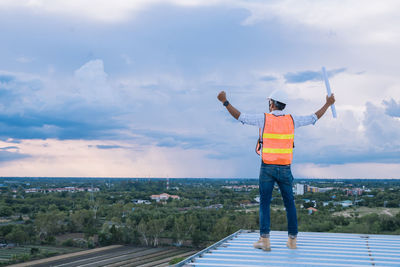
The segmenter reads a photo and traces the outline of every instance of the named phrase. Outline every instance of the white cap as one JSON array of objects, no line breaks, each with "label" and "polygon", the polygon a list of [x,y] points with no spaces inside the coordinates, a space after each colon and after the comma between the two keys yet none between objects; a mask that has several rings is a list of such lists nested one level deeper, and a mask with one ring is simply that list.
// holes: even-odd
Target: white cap
[{"label": "white cap", "polygon": [[288,102],[288,95],[283,90],[279,90],[277,89],[273,91],[268,98],[269,99],[271,99],[280,102],[284,104],[287,104]]}]

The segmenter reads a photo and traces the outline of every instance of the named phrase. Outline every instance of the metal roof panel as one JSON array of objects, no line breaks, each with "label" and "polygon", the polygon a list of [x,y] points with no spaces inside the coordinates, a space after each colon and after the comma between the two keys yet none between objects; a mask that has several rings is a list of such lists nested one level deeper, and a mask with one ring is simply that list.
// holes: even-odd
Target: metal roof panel
[{"label": "metal roof panel", "polygon": [[259,231],[239,230],[239,231],[227,237],[207,248],[177,264],[176,266],[292,266],[372,266],[400,266],[400,236],[392,235],[376,235],[333,233],[324,233],[302,232],[298,234],[297,249],[291,250],[286,247],[287,236],[287,232],[279,231],[271,231],[271,251],[267,252],[262,250],[253,248],[253,242],[257,241],[259,237]]}]

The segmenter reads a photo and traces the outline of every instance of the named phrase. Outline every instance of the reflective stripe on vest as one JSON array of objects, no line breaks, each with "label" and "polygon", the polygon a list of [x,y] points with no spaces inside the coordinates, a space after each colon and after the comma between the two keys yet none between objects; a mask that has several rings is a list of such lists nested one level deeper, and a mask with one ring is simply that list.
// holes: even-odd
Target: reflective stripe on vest
[{"label": "reflective stripe on vest", "polygon": [[293,153],[293,149],[280,149],[268,148],[264,148],[262,149],[263,153],[280,153],[282,154]]},{"label": "reflective stripe on vest", "polygon": [[264,133],[263,136],[263,138],[278,139],[294,139],[294,134],[278,134],[268,133]]},{"label": "reflective stripe on vest", "polygon": [[264,128],[262,136],[263,143],[262,154],[262,159],[265,164],[287,165],[291,164],[293,156],[294,130],[294,125],[292,117],[290,115],[276,116],[271,114],[265,113],[265,119]]}]

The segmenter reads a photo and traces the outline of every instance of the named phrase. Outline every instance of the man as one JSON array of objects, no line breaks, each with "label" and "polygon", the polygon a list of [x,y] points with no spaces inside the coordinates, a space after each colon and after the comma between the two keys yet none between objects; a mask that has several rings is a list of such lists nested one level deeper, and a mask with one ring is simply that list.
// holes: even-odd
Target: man
[{"label": "man", "polygon": [[282,90],[274,90],[269,98],[269,109],[270,113],[260,114],[245,114],[240,112],[227,101],[226,94],[223,90],[218,95],[218,100],[221,101],[232,116],[244,124],[258,126],[260,130],[260,138],[256,150],[262,157],[259,179],[260,203],[260,237],[258,241],[254,243],[254,247],[269,251],[271,250],[270,239],[270,205],[272,193],[275,182],[278,184],[285,206],[288,224],[288,240],[287,245],[291,250],[296,248],[298,230],[296,210],[292,187],[293,177],[291,171],[291,164],[293,155],[294,139],[294,129],[303,126],[313,124],[324,115],[326,111],[335,101],[334,94],[326,98],[326,103],[314,114],[307,116],[296,116],[284,113],[283,110],[286,106],[288,97]]}]

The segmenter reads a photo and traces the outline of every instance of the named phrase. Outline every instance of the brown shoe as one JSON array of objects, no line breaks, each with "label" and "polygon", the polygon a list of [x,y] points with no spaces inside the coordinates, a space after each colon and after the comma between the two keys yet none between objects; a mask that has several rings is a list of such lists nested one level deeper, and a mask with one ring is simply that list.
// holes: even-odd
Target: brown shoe
[{"label": "brown shoe", "polygon": [[297,247],[297,238],[293,238],[289,237],[287,243],[287,247],[291,249],[296,249]]},{"label": "brown shoe", "polygon": [[268,238],[266,238],[260,237],[258,241],[253,243],[254,248],[263,249],[265,251],[271,251],[270,239]]}]

